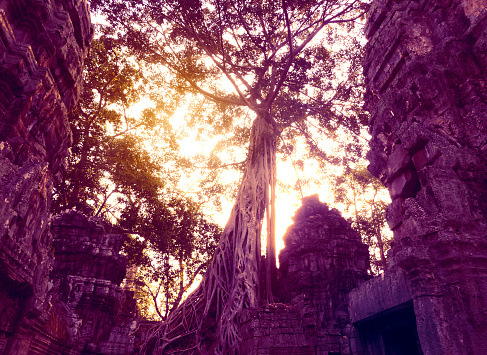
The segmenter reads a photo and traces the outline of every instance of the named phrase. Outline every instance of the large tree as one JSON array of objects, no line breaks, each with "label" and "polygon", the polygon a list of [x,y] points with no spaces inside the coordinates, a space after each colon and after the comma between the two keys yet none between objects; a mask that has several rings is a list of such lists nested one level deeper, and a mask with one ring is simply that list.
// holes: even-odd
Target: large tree
[{"label": "large tree", "polygon": [[[162,321],[177,307],[183,298],[184,293],[192,286],[197,277],[201,276],[207,268],[212,257],[222,230],[218,225],[207,220],[194,202],[176,203],[172,202],[168,203],[160,203],[133,205],[122,214],[119,224],[125,230],[131,230],[133,240],[124,247],[129,259],[129,264],[137,267],[135,275],[135,288],[138,294],[145,294],[140,301],[149,299],[152,304],[151,308]],[[140,207],[145,207],[145,212],[140,211]],[[148,316],[150,312],[145,312],[144,316]],[[154,211],[147,210],[147,206]],[[169,206],[171,212],[167,211]]]},{"label": "large tree", "polygon": [[[312,0],[262,1],[240,0],[188,0],[92,1],[94,8],[103,10],[112,24],[118,27],[138,60],[162,69],[162,76],[181,92],[196,94],[215,104],[224,119],[232,119],[227,113],[239,107],[252,111],[253,115],[250,132],[239,137],[248,137],[248,153],[235,203],[212,262],[199,287],[171,314],[145,348],[146,352],[169,352],[237,353],[240,340],[238,317],[243,308],[258,306],[264,293],[268,302],[272,302],[271,286],[276,270],[274,233],[276,218],[274,208],[276,180],[276,155],[281,138],[294,137],[298,133],[304,137],[316,154],[326,157],[323,151],[319,151],[312,136],[313,131],[333,133],[342,125],[358,133],[363,116],[356,104],[361,93],[356,81],[359,75],[358,53],[360,45],[351,39],[340,47],[333,40],[347,31],[346,26],[332,28],[327,25],[352,24],[364,11],[360,0]],[[261,252],[260,235],[264,216],[268,223],[266,280],[259,280]],[[345,70],[338,74],[336,68],[346,61]],[[261,284],[266,284],[266,291],[259,289]]]},{"label": "large tree", "polygon": [[97,32],[100,36],[92,42],[90,54],[86,61],[83,77],[84,81],[83,93],[76,109],[69,115],[70,123],[73,134],[73,143],[66,170],[55,188],[53,209],[55,213],[67,209],[75,208],[88,215],[101,215],[115,213],[108,200],[116,194],[154,194],[163,182],[156,172],[161,172],[162,167],[154,161],[143,147],[141,139],[132,133],[138,128],[154,129],[157,124],[153,110],[147,109],[140,115],[131,115],[127,112],[132,105],[139,100],[143,92],[143,76],[139,67],[128,59],[121,50],[120,43],[105,29],[99,27]]}]

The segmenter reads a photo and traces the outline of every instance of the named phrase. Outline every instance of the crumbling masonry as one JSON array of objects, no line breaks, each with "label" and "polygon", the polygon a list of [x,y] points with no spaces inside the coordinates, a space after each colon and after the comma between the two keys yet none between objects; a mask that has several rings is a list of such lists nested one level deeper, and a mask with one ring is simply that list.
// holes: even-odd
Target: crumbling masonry
[{"label": "crumbling masonry", "polygon": [[371,150],[368,155],[370,171],[381,180],[390,191],[392,203],[387,210],[387,220],[394,233],[394,243],[389,257],[391,269],[382,276],[353,291],[350,296],[350,316],[358,336],[354,341],[354,354],[484,354],[487,347],[487,160],[487,0],[413,1],[374,1],[370,11],[366,32],[369,41],[363,66],[367,86],[366,107],[370,114]]},{"label": "crumbling masonry", "polygon": [[[370,171],[381,180],[390,191],[392,202],[387,211],[387,220],[394,233],[394,241],[389,257],[389,268],[384,274],[365,282],[356,278],[355,289],[347,295],[348,307],[336,321],[337,338],[325,344],[320,336],[324,333],[318,314],[326,314],[326,300],[338,316],[343,309],[333,301],[340,292],[339,287],[321,296],[323,304],[291,302],[286,314],[285,307],[265,308],[244,318],[244,330],[251,328],[254,332],[244,345],[252,344],[256,354],[402,354],[406,355],[423,354],[484,354],[487,347],[487,164],[487,0],[410,1],[376,0],[369,11],[366,32],[369,41],[363,64],[367,87],[366,107],[370,114],[371,149],[368,155]],[[295,278],[287,274],[288,265],[285,261],[281,268],[281,282],[293,290],[293,300],[306,299],[315,293],[307,288],[306,266]],[[323,274],[312,290],[322,289],[334,278]],[[314,233],[305,227],[298,243],[306,244]],[[292,264],[304,266],[309,262],[309,257],[304,254]],[[288,244],[281,255],[285,256],[297,246]],[[291,331],[281,324],[290,323],[300,330]],[[337,259],[322,254],[324,264]],[[338,320],[348,317],[350,323],[344,326]],[[267,319],[274,320],[273,326],[266,326]],[[315,240],[315,248],[320,250],[320,242]],[[358,255],[352,251],[351,259]]]},{"label": "crumbling masonry", "polygon": [[16,355],[33,354],[129,354],[133,352],[133,336],[128,336],[135,328],[135,305],[130,293],[122,292],[120,284],[125,274],[125,264],[119,253],[118,237],[107,235],[100,224],[74,212],[59,216],[53,220],[50,234],[50,213],[52,186],[64,167],[71,143],[71,133],[66,115],[75,108],[81,91],[83,65],[93,33],[87,2],[82,0],[0,0],[0,353]]},{"label": "crumbling masonry", "polygon": [[93,31],[86,2],[73,0],[0,0],[0,350],[5,354],[25,354],[36,340],[35,332],[43,328],[49,310],[47,301],[49,273],[53,263],[52,239],[49,233],[49,218],[53,180],[63,167],[71,141],[71,134],[66,114],[75,108],[81,89],[83,61],[87,54]]},{"label": "crumbling masonry", "polygon": [[109,233],[97,218],[89,218],[76,211],[67,211],[54,217],[51,223],[51,231],[55,253],[54,267],[50,274],[49,300],[51,307],[48,325],[55,319],[58,323],[63,322],[63,338],[55,340],[61,344],[59,348],[50,349],[52,354],[87,354],[126,355],[134,353],[135,332],[139,324],[136,313],[136,304],[133,298],[134,292],[120,287],[126,273],[126,259],[120,253],[123,235]]},{"label": "crumbling masonry", "polygon": [[319,202],[317,195],[303,199],[303,204],[296,212],[293,225],[288,228],[284,237],[285,245],[279,256],[280,266],[279,295],[282,303],[274,304],[257,309],[246,310],[242,316],[242,331],[243,337],[242,354],[256,355],[265,354],[299,354],[303,355],[322,354],[350,354],[348,338],[343,336],[345,327],[349,322],[347,306],[349,292],[369,278],[367,271],[369,267],[369,255],[367,246],[361,242],[361,238],[350,226],[336,209],[329,209],[327,205]]}]

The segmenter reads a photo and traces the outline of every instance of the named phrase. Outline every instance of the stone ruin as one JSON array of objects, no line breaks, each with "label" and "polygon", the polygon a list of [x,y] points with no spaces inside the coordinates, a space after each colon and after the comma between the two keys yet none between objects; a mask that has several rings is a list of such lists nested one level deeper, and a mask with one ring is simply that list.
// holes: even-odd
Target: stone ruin
[{"label": "stone ruin", "polygon": [[53,181],[63,168],[72,141],[67,115],[76,105],[81,89],[83,63],[88,51],[93,32],[90,22],[89,11],[86,1],[66,0],[0,0],[0,351],[6,354],[40,353],[28,348],[36,330],[45,326],[45,316],[49,314],[48,293],[49,272],[53,265],[52,238],[49,233],[49,218]]},{"label": "stone ruin", "polygon": [[387,209],[386,218],[395,235],[389,256],[390,270],[351,292],[349,306],[351,321],[354,327],[355,354],[484,354],[487,347],[487,168],[486,164],[487,134],[487,0],[411,1],[374,1],[369,13],[366,34],[369,40],[363,64],[367,87],[366,107],[370,114],[371,149],[368,156],[370,163],[369,170],[383,182],[390,192],[392,203]]},{"label": "stone ruin", "polygon": [[136,321],[133,294],[122,291],[120,284],[125,275],[125,262],[119,254],[121,237],[105,233],[102,225],[75,212],[70,212],[49,220],[53,182],[62,172],[72,139],[67,116],[75,107],[81,91],[83,62],[88,52],[93,33],[87,2],[82,0],[0,0],[0,354],[129,354],[133,352]]},{"label": "stone ruin", "polygon": [[245,310],[242,316],[241,332],[243,337],[242,354],[256,355],[261,354],[350,354],[348,338],[343,333],[349,321],[347,306],[349,292],[370,278],[367,273],[369,266],[369,256],[368,247],[362,243],[361,238],[336,209],[330,209],[314,195],[303,199],[303,205],[296,212],[293,218],[294,224],[288,228],[284,236],[285,247],[280,253],[279,258],[280,266],[279,270],[278,295],[281,303],[272,304],[258,309]]},{"label": "stone ruin", "polygon": [[[358,241],[344,249],[348,264],[340,273],[330,266],[342,259],[329,253],[332,247],[327,244],[323,249],[315,235],[331,235],[322,239],[328,243],[354,239],[331,231],[326,220],[318,233],[303,224],[298,243],[288,236],[286,247],[281,254],[281,281],[290,303],[250,311],[243,316],[244,354],[402,354],[406,355],[484,354],[487,347],[487,160],[487,0],[450,0],[446,1],[410,0],[375,0],[369,12],[366,33],[369,41],[363,63],[367,89],[365,104],[370,114],[369,124],[371,137],[368,169],[389,188],[392,201],[386,212],[387,221],[394,234],[394,241],[388,257],[388,271],[366,282]],[[298,251],[310,244],[317,258]],[[336,283],[355,273],[345,284],[355,289],[347,294],[347,287]],[[299,218],[289,234],[301,225]],[[312,288],[312,275],[318,275]],[[347,231],[344,224],[338,230]]]},{"label": "stone ruin", "polygon": [[[390,192],[392,202],[387,209],[386,218],[395,236],[389,256],[388,271],[367,281],[356,277],[354,288],[346,297],[347,307],[341,308],[334,300],[339,288],[325,295],[325,305],[312,301],[309,308],[296,302],[299,291],[305,297],[314,293],[307,290],[309,275],[302,269],[310,259],[305,256],[289,264],[285,256],[295,252],[296,245],[288,244],[283,252],[282,275],[296,267],[299,276],[290,278],[287,284],[293,298],[288,314],[292,324],[301,326],[306,336],[289,338],[289,350],[281,350],[278,343],[287,337],[272,334],[287,332],[280,326],[255,328],[270,333],[255,354],[408,354],[484,354],[487,347],[487,160],[487,0],[450,0],[446,1],[410,0],[375,0],[369,12],[366,33],[369,41],[363,64],[367,88],[365,104],[370,114],[369,126],[371,135],[368,169],[383,182]],[[343,338],[325,346],[320,337],[323,324],[316,315],[326,314],[326,301],[330,302],[337,315],[342,311],[342,316],[336,319],[336,335]],[[261,323],[275,314],[276,324],[285,324],[282,307],[272,310],[261,309]],[[313,289],[319,290],[334,278],[324,274]],[[305,308],[315,314],[313,322],[307,322]],[[314,234],[305,228],[300,243]],[[351,259],[359,255],[349,247]],[[349,323],[345,326],[339,321],[348,317]]]},{"label": "stone ruin", "polygon": [[[370,171],[388,187],[393,201],[387,210],[387,220],[395,235],[387,269],[380,277],[369,277],[367,248],[338,212],[310,197],[303,202],[285,236],[286,246],[280,256],[279,303],[246,310],[241,316],[242,354],[433,354],[483,354],[487,344],[487,249],[486,231],[487,195],[486,164],[487,130],[487,0],[374,0],[369,12],[366,33],[369,40],[363,66],[367,86],[366,107],[370,114]],[[119,286],[125,274],[125,263],[119,255],[119,238],[106,232],[100,222],[71,211],[52,219],[51,233],[49,213],[53,180],[60,174],[72,140],[66,114],[74,108],[80,93],[82,67],[93,33],[85,0],[0,0],[0,353],[9,354],[129,354],[135,351],[133,331],[137,325],[132,294]]]},{"label": "stone ruin", "polygon": [[52,354],[67,352],[71,354],[130,354],[134,353],[135,332],[139,324],[134,297],[134,291],[124,289],[120,286],[126,274],[126,260],[120,253],[123,235],[106,232],[102,223],[94,218],[88,218],[76,211],[68,211],[54,217],[51,223],[55,261],[50,277],[49,300],[52,306],[46,330],[54,318],[56,323],[63,322],[64,342],[62,351],[51,351]]}]

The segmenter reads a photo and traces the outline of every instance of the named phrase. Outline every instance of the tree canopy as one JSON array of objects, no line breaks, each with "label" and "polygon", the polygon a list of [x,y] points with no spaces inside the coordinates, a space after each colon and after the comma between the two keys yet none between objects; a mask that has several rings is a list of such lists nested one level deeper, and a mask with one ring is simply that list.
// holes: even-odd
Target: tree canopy
[{"label": "tree canopy", "polygon": [[[174,87],[179,94],[197,94],[191,96],[195,119],[192,123],[208,133],[213,130],[219,133],[232,130],[236,145],[248,143],[251,123],[255,115],[261,115],[289,140],[296,134],[306,137],[312,154],[325,158],[326,153],[317,148],[316,138],[323,134],[336,138],[336,130],[343,127],[358,135],[367,117],[361,110],[362,85],[360,81],[360,63],[361,47],[359,41],[346,32],[353,27],[355,19],[362,15],[365,3],[358,1],[222,1],[122,1],[96,0],[91,3],[95,9],[103,10],[111,24],[117,28],[125,44],[137,58],[153,68],[154,75],[151,79],[163,88]],[[239,120],[249,114],[247,109],[251,110],[250,118]],[[208,102],[214,104],[207,110]]]},{"label": "tree canopy", "polygon": [[357,164],[355,167],[346,167],[345,172],[334,177],[333,191],[334,195],[334,202],[344,207],[344,212],[348,212],[350,216],[349,220],[353,228],[362,236],[362,240],[369,246],[371,266],[373,274],[387,269],[386,254],[390,248],[391,236],[385,223],[385,211],[389,197],[386,189],[381,182],[368,171],[364,165]]},{"label": "tree canopy", "polygon": [[72,153],[69,158],[66,173],[56,188],[54,198],[54,211],[59,212],[64,209],[76,208],[89,215],[98,215],[108,212],[107,199],[117,192],[133,193],[139,196],[154,194],[164,182],[154,172],[161,169],[143,148],[140,138],[128,133],[138,127],[152,128],[156,125],[154,112],[148,108],[138,117],[129,116],[126,112],[130,105],[140,98],[143,90],[142,74],[137,66],[131,63],[120,51],[120,46],[115,39],[106,32],[92,43],[90,54],[85,63],[84,78],[84,90],[80,101],[75,111],[69,117],[73,134]]},{"label": "tree canopy", "polygon": [[[192,284],[196,277],[206,270],[221,233],[221,228],[202,214],[200,203],[182,193],[178,186],[178,179],[188,164],[180,154],[175,134],[166,119],[176,108],[165,105],[165,112],[158,112],[157,108],[149,107],[138,113],[131,113],[132,106],[149,94],[147,82],[141,68],[107,27],[99,26],[84,71],[84,91],[76,110],[70,114],[73,144],[66,171],[56,185],[54,191],[53,212],[58,213],[65,209],[75,208],[89,216],[100,216],[117,232],[126,234],[124,251],[128,258],[130,266],[138,268],[139,291],[148,293],[160,318],[165,318],[170,311],[179,304],[184,293]],[[154,150],[148,151],[145,145],[148,136],[158,132],[158,146],[164,153],[159,154]]]},{"label": "tree canopy", "polygon": [[[356,134],[366,117],[360,110],[361,86],[359,80],[360,44],[345,33],[363,13],[364,5],[359,0],[317,1],[184,0],[110,1],[97,0],[91,3],[95,9],[102,10],[136,58],[152,68],[159,81],[176,89],[179,94],[195,94],[214,105],[210,115],[200,109],[199,121],[221,131],[233,130],[234,140],[247,143],[248,153],[240,186],[231,215],[217,248],[215,256],[199,287],[169,317],[145,348],[147,352],[155,351],[236,353],[239,345],[238,318],[241,308],[257,306],[261,301],[261,295],[266,294],[266,302],[272,302],[272,284],[275,271],[275,214],[276,156],[278,149],[291,149],[283,140],[292,140],[299,135],[305,138],[311,154],[328,158],[316,142],[316,134],[336,135],[341,126]],[[260,233],[265,215],[267,222],[267,280],[259,280],[260,258]],[[346,38],[348,43],[336,44],[337,37]],[[265,293],[260,288],[264,283],[266,287]]]}]

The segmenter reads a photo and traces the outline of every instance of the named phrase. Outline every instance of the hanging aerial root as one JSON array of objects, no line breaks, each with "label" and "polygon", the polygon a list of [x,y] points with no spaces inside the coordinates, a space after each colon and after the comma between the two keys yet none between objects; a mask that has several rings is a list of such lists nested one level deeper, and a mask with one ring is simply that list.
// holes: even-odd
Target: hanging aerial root
[{"label": "hanging aerial root", "polygon": [[142,347],[141,354],[238,354],[241,338],[239,331],[239,316],[244,308],[257,307],[260,301],[259,276],[259,267],[261,251],[260,239],[262,223],[266,209],[269,216],[268,230],[272,230],[273,211],[269,211],[269,202],[275,194],[276,134],[272,126],[259,116],[253,123],[250,140],[249,153],[239,191],[229,219],[219,242],[213,259],[198,288],[169,315],[166,321],[162,323]]}]

